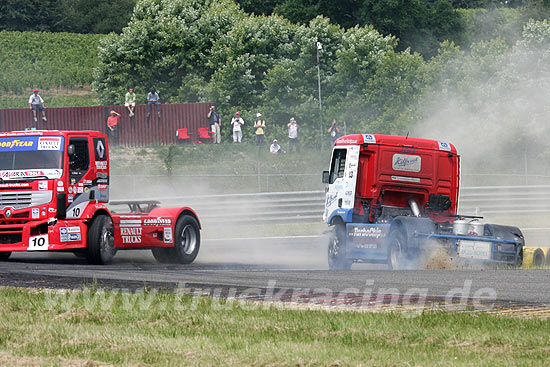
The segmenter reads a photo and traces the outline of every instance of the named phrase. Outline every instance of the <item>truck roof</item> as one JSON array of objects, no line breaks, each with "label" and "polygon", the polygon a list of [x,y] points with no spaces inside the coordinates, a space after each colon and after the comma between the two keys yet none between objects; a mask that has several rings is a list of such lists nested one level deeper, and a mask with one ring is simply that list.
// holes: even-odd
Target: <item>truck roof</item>
[{"label": "truck roof", "polygon": [[373,144],[395,146],[408,146],[432,150],[442,150],[457,154],[456,149],[453,144],[446,142],[428,139],[409,137],[391,135],[375,134],[353,134],[349,135],[343,136],[336,140],[335,145],[352,145]]}]

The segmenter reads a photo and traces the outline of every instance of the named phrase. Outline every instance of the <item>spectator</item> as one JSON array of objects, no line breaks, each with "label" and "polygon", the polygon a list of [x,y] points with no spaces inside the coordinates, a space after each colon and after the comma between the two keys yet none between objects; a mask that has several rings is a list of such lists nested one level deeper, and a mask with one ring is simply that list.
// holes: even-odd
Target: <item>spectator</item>
[{"label": "spectator", "polygon": [[336,119],[333,119],[333,120],[329,129],[328,130],[329,134],[330,132],[331,140],[331,146],[334,146],[335,141],[340,137],[340,133],[341,131]]},{"label": "spectator", "polygon": [[208,117],[211,128],[211,130],[213,133],[213,143],[220,144],[221,142],[221,135],[220,131],[221,127],[221,118],[219,114],[216,110],[214,105],[212,105],[209,110],[207,117]]},{"label": "spectator", "polygon": [[129,88],[129,91],[126,93],[125,98],[125,107],[128,109],[129,113],[129,117],[133,117],[134,115],[134,111],[136,104],[136,95],[133,90],[133,88]]},{"label": "spectator", "polygon": [[40,95],[38,94],[39,90],[38,89],[34,89],[32,94],[29,99],[29,107],[32,111],[35,124],[37,121],[37,110],[40,110],[42,113],[42,120],[47,123],[47,119],[45,113],[45,108],[44,101]]},{"label": "spectator", "polygon": [[288,125],[289,149],[289,153],[292,153],[293,147],[297,153],[300,151],[299,149],[298,132],[299,126],[296,121],[294,117],[292,117]]},{"label": "spectator", "polygon": [[273,142],[270,147],[270,152],[273,154],[281,154],[285,153],[284,151],[278,143],[277,139],[274,139]]},{"label": "spectator", "polygon": [[[160,103],[160,98],[157,92],[152,89],[151,90],[147,95],[147,118],[149,118],[151,113],[151,105],[156,105],[157,113],[159,120],[161,116]],[[134,100],[135,102],[135,97]]]},{"label": "spectator", "polygon": [[233,142],[236,143],[241,143],[242,139],[242,132],[241,125],[245,124],[244,123],[244,121],[240,116],[240,112],[236,112],[234,118],[232,119],[231,124],[233,127]]},{"label": "spectator", "polygon": [[256,145],[259,146],[263,146],[265,143],[264,137],[265,133],[265,122],[262,118],[261,119],[262,115],[261,113],[257,113],[257,119],[255,122],[254,127],[256,131],[256,136],[257,140]]},{"label": "spectator", "polygon": [[109,130],[110,135],[112,139],[113,144],[111,145],[118,145],[118,123],[120,118],[120,114],[113,110],[111,112],[110,110],[110,115],[107,120],[107,126]]}]

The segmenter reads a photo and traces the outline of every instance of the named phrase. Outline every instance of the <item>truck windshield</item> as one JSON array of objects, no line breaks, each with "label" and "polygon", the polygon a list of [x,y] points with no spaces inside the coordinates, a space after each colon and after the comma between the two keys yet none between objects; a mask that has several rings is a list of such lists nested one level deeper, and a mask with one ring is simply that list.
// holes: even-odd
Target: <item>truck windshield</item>
[{"label": "truck windshield", "polygon": [[55,178],[49,176],[59,176],[63,161],[63,137],[57,136],[25,136],[21,137],[0,137],[0,176],[5,179],[24,177],[30,177],[38,175],[50,178]]}]

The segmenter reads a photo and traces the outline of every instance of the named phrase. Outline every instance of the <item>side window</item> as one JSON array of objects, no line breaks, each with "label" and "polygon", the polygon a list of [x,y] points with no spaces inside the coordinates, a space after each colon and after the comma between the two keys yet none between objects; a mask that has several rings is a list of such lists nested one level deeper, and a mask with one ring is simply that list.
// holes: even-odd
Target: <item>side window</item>
[{"label": "side window", "polygon": [[87,138],[71,138],[69,144],[74,146],[74,153],[69,158],[69,163],[70,177],[78,180],[88,171],[90,162],[89,157],[88,141]]},{"label": "side window", "polygon": [[335,179],[344,177],[346,158],[347,149],[334,149],[331,165],[330,178],[330,184],[334,183]]}]

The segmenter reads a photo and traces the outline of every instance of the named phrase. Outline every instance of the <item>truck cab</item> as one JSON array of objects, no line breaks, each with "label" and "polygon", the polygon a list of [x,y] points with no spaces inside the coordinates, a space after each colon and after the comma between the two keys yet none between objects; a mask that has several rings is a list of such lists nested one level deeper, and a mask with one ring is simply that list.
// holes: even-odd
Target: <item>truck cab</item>
[{"label": "truck cab", "polygon": [[[338,138],[333,148],[329,171],[323,172],[323,181],[326,185],[324,220],[333,228],[329,243],[329,267],[336,269],[349,269],[353,263],[359,262],[388,264],[389,268],[419,267],[429,243],[444,247],[454,257],[517,264],[524,238],[518,228],[481,224],[481,217],[458,216],[460,158],[455,147],[447,142],[407,137],[373,134],[355,134]],[[457,226],[466,221],[466,230]]]},{"label": "truck cab", "polygon": [[[5,260],[15,251],[70,251],[87,258],[89,263],[102,264],[110,262],[117,249],[153,248],[157,258],[166,262],[173,258],[189,263],[195,259],[198,249],[200,224],[196,215],[190,208],[159,208],[157,202],[119,202],[130,207],[130,213],[113,213],[109,207],[109,158],[108,141],[105,134],[95,131],[32,130],[28,131],[0,133],[0,259]],[[189,252],[189,241],[193,241],[192,252],[179,256],[173,252],[186,245]],[[182,229],[183,216],[188,226]]]}]

